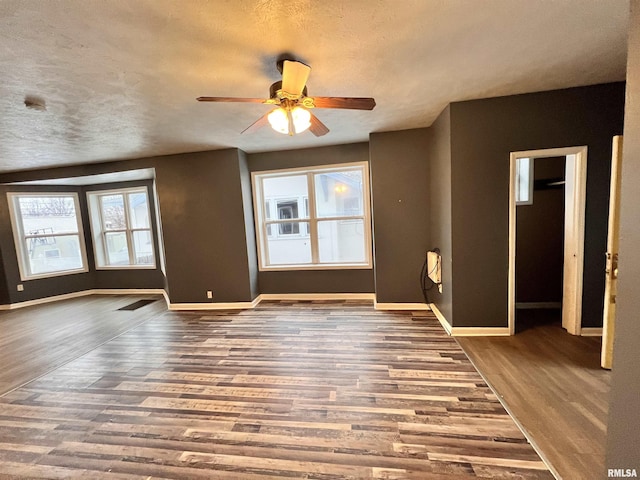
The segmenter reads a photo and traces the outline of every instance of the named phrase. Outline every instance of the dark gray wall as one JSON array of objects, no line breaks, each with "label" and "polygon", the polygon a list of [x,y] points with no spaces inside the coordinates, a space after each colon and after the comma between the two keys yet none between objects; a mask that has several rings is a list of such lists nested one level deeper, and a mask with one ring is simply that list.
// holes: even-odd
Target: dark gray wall
[{"label": "dark gray wall", "polygon": [[453,316],[452,295],[453,291],[452,270],[452,257],[451,214],[452,210],[451,199],[451,130],[450,107],[446,107],[429,129],[428,156],[430,167],[429,183],[430,187],[430,249],[439,248],[442,258],[442,295],[433,287],[428,293],[429,301],[435,304],[444,317],[450,322]]},{"label": "dark gray wall", "polygon": [[253,213],[253,201],[251,185],[251,178],[248,166],[247,156],[245,152],[239,150],[240,174],[245,230],[245,239],[247,247],[247,252],[249,275],[251,297],[254,298],[259,295],[258,272],[258,263],[254,216]]},{"label": "dark gray wall", "polygon": [[10,303],[10,301],[4,268],[4,263],[2,254],[2,250],[0,247],[0,305],[6,304]]},{"label": "dark gray wall", "polygon": [[454,304],[455,316],[452,320],[454,326],[507,326],[509,152],[516,151],[587,145],[588,151],[583,314],[583,327],[597,327],[602,325],[604,281],[604,253],[606,249],[606,237],[611,148],[611,137],[622,132],[624,104],[624,83],[617,83],[457,103],[451,104],[452,205],[453,281],[456,294]]},{"label": "dark gray wall", "polygon": [[370,163],[372,192],[375,259],[375,289],[377,301],[383,303],[424,302],[420,280],[420,274],[429,245],[429,165],[426,152],[428,132],[426,128],[393,132],[370,134]]},{"label": "dark gray wall", "polygon": [[[91,164],[36,171],[18,172],[0,175],[0,183],[93,175],[146,168],[155,168],[156,176],[155,184],[160,204],[166,260],[166,285],[171,303],[194,303],[211,302],[206,297],[206,290],[213,290],[213,302],[251,301],[253,297],[243,201],[241,174],[241,160],[236,149],[174,155],[99,164]],[[11,296],[12,302],[90,289],[95,286],[95,270],[87,274],[69,275],[52,282],[48,279],[29,281],[22,294],[30,297]],[[11,228],[3,228],[9,220],[5,194],[0,200],[0,247],[3,257],[5,274],[8,279],[19,278]],[[165,282],[152,286],[136,284],[134,275],[125,280],[113,272],[101,272],[100,286],[111,285],[121,288],[163,288]],[[85,235],[90,243],[88,230]]]},{"label": "dark gray wall", "polygon": [[[258,275],[260,292],[269,294],[280,293],[373,293],[374,289],[373,271],[369,268],[360,270],[310,270],[288,271],[260,271]],[[250,171],[265,171],[290,168],[369,161],[369,143],[357,143],[353,144],[316,148],[273,152],[248,154],[248,166]]]},{"label": "dark gray wall", "polygon": [[[563,295],[564,235],[564,197],[565,191],[563,186],[544,188],[534,187],[532,205],[517,205],[516,210],[516,302],[561,302]],[[534,160],[534,179],[543,184],[564,179],[566,158],[561,156],[551,158],[538,158]]]},{"label": "dark gray wall", "polygon": [[[638,188],[640,182],[640,2],[633,0],[631,6],[627,72],[627,97],[624,134],[621,199],[618,294],[616,303],[617,314],[616,321],[607,436],[606,468],[633,468],[640,473],[640,369],[638,361],[638,346],[640,342],[640,323],[637,318],[640,307],[640,296],[637,289],[640,284],[640,192]],[[602,472],[602,478],[606,478],[606,472]]]},{"label": "dark gray wall", "polygon": [[206,290],[213,291],[213,302],[229,302],[252,301],[252,297],[244,214],[239,154],[235,149],[152,158],[156,173],[156,182],[161,208],[169,296],[172,303],[207,303]]}]

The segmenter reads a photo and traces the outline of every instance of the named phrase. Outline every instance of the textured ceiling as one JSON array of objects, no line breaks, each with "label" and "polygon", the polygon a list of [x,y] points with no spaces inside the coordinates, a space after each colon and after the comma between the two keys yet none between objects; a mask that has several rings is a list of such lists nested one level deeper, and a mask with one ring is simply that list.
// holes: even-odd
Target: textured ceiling
[{"label": "textured ceiling", "polygon": [[[369,133],[428,126],[448,102],[622,80],[625,76],[626,38],[629,4],[627,0],[221,0],[18,0],[0,1],[0,172],[234,147],[250,152],[277,150],[366,141]],[[247,136],[239,133],[270,108],[260,104],[216,104],[195,102],[197,96],[267,97],[269,85],[280,78],[274,62],[285,51],[313,67],[307,85],[310,96],[372,96],[378,102],[373,112],[319,109],[314,112],[332,131],[320,139],[307,132],[291,138],[265,128]],[[25,108],[25,97],[36,97],[46,101],[46,111]]]}]

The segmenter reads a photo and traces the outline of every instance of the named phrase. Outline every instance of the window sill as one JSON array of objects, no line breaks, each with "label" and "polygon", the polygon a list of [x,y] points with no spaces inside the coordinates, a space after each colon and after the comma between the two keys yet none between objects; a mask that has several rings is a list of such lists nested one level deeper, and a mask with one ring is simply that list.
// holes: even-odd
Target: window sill
[{"label": "window sill", "polygon": [[155,265],[135,266],[119,265],[117,266],[104,266],[96,267],[96,271],[104,270],[102,271],[119,270],[154,270],[158,268]]},{"label": "window sill", "polygon": [[367,269],[372,270],[374,266],[367,264],[323,264],[319,265],[294,265],[272,266],[260,266],[258,270],[264,272],[277,271],[297,271],[328,270],[363,270]]},{"label": "window sill", "polygon": [[85,269],[67,270],[68,271],[53,272],[41,274],[26,276],[20,276],[22,282],[26,282],[27,281],[38,280],[76,274],[88,273],[89,271],[88,269],[84,268]]}]

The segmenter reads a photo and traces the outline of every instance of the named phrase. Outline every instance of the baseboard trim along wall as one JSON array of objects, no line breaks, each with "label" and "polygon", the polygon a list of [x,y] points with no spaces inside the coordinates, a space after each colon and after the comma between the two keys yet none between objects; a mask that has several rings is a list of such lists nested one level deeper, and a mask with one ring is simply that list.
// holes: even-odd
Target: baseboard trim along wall
[{"label": "baseboard trim along wall", "polygon": [[452,327],[445,317],[440,311],[435,304],[429,304],[430,308],[434,313],[447,333],[452,336],[510,336],[509,327]]},{"label": "baseboard trim along wall", "polygon": [[583,327],[585,328],[581,328],[580,335],[581,336],[602,336],[603,334],[603,328],[601,327]]},{"label": "baseboard trim along wall", "polygon": [[424,310],[430,310],[430,305],[423,303],[379,303],[374,300],[374,310],[400,310],[404,311],[409,310],[415,310],[419,311]]},{"label": "baseboard trim along wall", "polygon": [[375,301],[375,295],[371,293],[326,293],[322,294],[308,293],[292,293],[290,294],[260,294],[251,302],[208,303],[168,303],[168,308],[175,311],[184,310],[214,310],[237,309],[253,309],[262,301],[294,301],[299,300],[303,301],[342,300],[356,300]]},{"label": "baseboard trim along wall", "polygon": [[451,326],[439,309],[437,308],[436,304],[431,303],[433,304],[429,304],[429,306],[431,310],[439,321],[444,329],[448,335],[452,335],[452,328]]},{"label": "baseboard trim along wall", "polygon": [[451,335],[454,336],[510,336],[509,327],[453,327]]},{"label": "baseboard trim along wall", "polygon": [[207,303],[168,303],[168,309],[173,311],[192,310],[235,310],[254,309],[260,301],[259,301],[258,297],[250,302],[229,302]]},{"label": "baseboard trim along wall", "polygon": [[375,293],[291,293],[289,294],[261,294],[256,297],[259,301],[265,300],[266,301],[271,300],[276,301],[299,300],[306,300],[310,301],[317,300],[352,300],[375,301]]},{"label": "baseboard trim along wall", "polygon": [[166,292],[162,289],[92,289],[88,290],[53,296],[9,304],[0,305],[0,310],[9,310],[27,307],[53,302],[81,297],[91,295],[164,295],[166,300]]},{"label": "baseboard trim along wall", "polygon": [[[321,294],[303,293],[281,294],[260,294],[253,301],[241,302],[199,303],[171,303],[165,289],[92,289],[72,293],[48,297],[10,304],[0,305],[0,310],[9,310],[91,295],[163,295],[169,310],[175,311],[190,310],[231,310],[254,309],[261,301],[314,300],[357,300],[373,302],[375,310],[432,310],[448,335],[455,336],[509,336],[509,327],[452,327],[435,304],[411,303],[380,303],[376,302],[374,293],[327,293]],[[584,328],[580,331],[582,336],[602,336],[602,328]]]}]

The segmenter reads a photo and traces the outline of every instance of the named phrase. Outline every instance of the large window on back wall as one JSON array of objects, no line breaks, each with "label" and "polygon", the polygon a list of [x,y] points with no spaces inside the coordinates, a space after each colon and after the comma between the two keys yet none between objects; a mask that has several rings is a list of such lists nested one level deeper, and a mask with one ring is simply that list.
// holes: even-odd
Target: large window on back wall
[{"label": "large window on back wall", "polygon": [[39,192],[41,193],[7,193],[21,280],[27,280],[62,275],[87,272],[86,254],[77,193]]},{"label": "large window on back wall", "polygon": [[371,268],[371,228],[367,162],[298,169],[279,170],[253,173],[252,180],[260,270],[271,270],[354,268]]},{"label": "large window on back wall", "polygon": [[148,192],[146,186],[114,190],[87,192],[96,264],[97,269],[143,268],[155,268],[155,261]]}]

